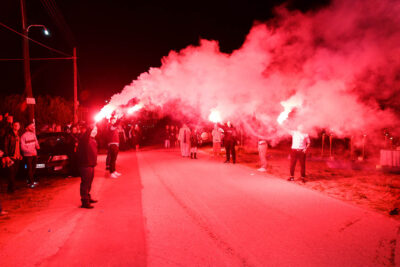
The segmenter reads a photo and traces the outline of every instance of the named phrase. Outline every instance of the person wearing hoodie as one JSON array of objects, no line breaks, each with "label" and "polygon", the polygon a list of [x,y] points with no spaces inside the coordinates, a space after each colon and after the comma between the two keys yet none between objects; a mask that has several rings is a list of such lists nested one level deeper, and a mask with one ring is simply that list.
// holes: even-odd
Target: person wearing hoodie
[{"label": "person wearing hoodie", "polygon": [[28,175],[27,179],[28,187],[33,188],[37,186],[38,182],[35,180],[34,175],[36,169],[37,155],[37,149],[41,149],[40,148],[36,135],[35,130],[35,126],[34,122],[30,122],[26,128],[26,132],[21,136],[21,150],[27,169]]},{"label": "person wearing hoodie", "polygon": [[81,178],[80,191],[81,200],[82,204],[81,208],[91,209],[93,208],[92,203],[96,203],[98,201],[91,198],[90,193],[94,176],[94,170],[97,163],[97,156],[98,152],[97,147],[97,143],[95,138],[97,134],[97,127],[95,126],[92,128],[90,128],[80,137],[77,149],[77,153],[79,165],[79,170]]}]

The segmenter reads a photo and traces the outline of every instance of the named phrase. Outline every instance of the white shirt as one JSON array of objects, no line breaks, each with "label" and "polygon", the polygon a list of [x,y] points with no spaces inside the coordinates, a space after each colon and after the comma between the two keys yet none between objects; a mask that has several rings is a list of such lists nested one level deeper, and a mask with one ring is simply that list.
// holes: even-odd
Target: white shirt
[{"label": "white shirt", "polygon": [[310,144],[310,139],[308,134],[299,132],[300,131],[292,131],[292,149],[302,149],[300,150],[306,149],[308,144]]},{"label": "white shirt", "polygon": [[221,142],[223,130],[220,128],[216,128],[218,129],[213,129],[212,133],[213,139],[214,144],[216,142]]}]

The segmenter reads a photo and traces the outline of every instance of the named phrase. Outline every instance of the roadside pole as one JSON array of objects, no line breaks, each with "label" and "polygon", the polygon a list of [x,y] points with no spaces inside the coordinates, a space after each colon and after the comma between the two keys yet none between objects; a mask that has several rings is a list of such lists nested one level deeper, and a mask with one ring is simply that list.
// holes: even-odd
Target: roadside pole
[{"label": "roadside pole", "polygon": [[74,95],[73,120],[74,124],[77,124],[78,122],[78,106],[79,104],[77,98],[77,62],[76,47],[74,47],[73,50],[73,57],[74,75]]},{"label": "roadside pole", "polygon": [[26,5],[25,0],[20,0],[21,6],[22,24],[22,28],[23,32],[26,37],[24,38],[23,39],[23,44],[24,66],[24,70],[25,90],[25,94],[28,113],[28,122],[30,122],[34,121],[34,104],[35,102],[33,98],[30,67],[29,43],[29,41],[27,37],[28,33],[27,25],[26,20],[27,22],[26,13]]}]

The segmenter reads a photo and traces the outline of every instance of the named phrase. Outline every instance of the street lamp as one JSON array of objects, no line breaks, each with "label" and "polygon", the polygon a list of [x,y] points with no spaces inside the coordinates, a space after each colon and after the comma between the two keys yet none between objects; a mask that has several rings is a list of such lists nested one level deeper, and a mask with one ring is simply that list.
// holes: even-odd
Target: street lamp
[{"label": "street lamp", "polygon": [[50,34],[50,33],[46,27],[45,25],[37,24],[32,24],[34,25],[29,25],[26,29],[26,34],[27,36],[31,27],[39,27],[43,28],[43,34],[47,36],[51,35]]},{"label": "street lamp", "polygon": [[43,28],[43,33],[48,36],[49,32],[47,28],[43,25],[38,24],[34,24],[30,25],[27,28],[25,22],[26,20],[24,18],[23,23],[23,29],[24,33],[27,37],[23,39],[23,44],[24,64],[25,92],[26,102],[28,110],[28,123],[34,121],[34,107],[35,101],[33,97],[32,88],[31,78],[30,65],[29,44],[28,33],[29,35],[29,30],[33,27],[39,27]]}]

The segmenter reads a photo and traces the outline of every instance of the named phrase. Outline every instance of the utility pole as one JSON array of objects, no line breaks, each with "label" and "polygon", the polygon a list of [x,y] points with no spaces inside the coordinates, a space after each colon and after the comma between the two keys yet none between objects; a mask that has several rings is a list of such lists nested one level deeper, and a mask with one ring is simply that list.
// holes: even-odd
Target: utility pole
[{"label": "utility pole", "polygon": [[21,7],[22,23],[22,27],[23,33],[27,37],[23,38],[23,46],[24,66],[24,70],[25,90],[25,94],[28,113],[28,122],[34,121],[34,105],[35,103],[33,98],[31,78],[30,65],[29,45],[28,34],[27,22],[26,13],[26,5],[25,0],[20,0]]},{"label": "utility pole", "polygon": [[73,114],[74,116],[73,120],[74,124],[77,124],[78,120],[78,105],[79,105],[77,97],[77,62],[76,47],[74,47],[73,50],[73,57],[74,75],[74,107]]}]

